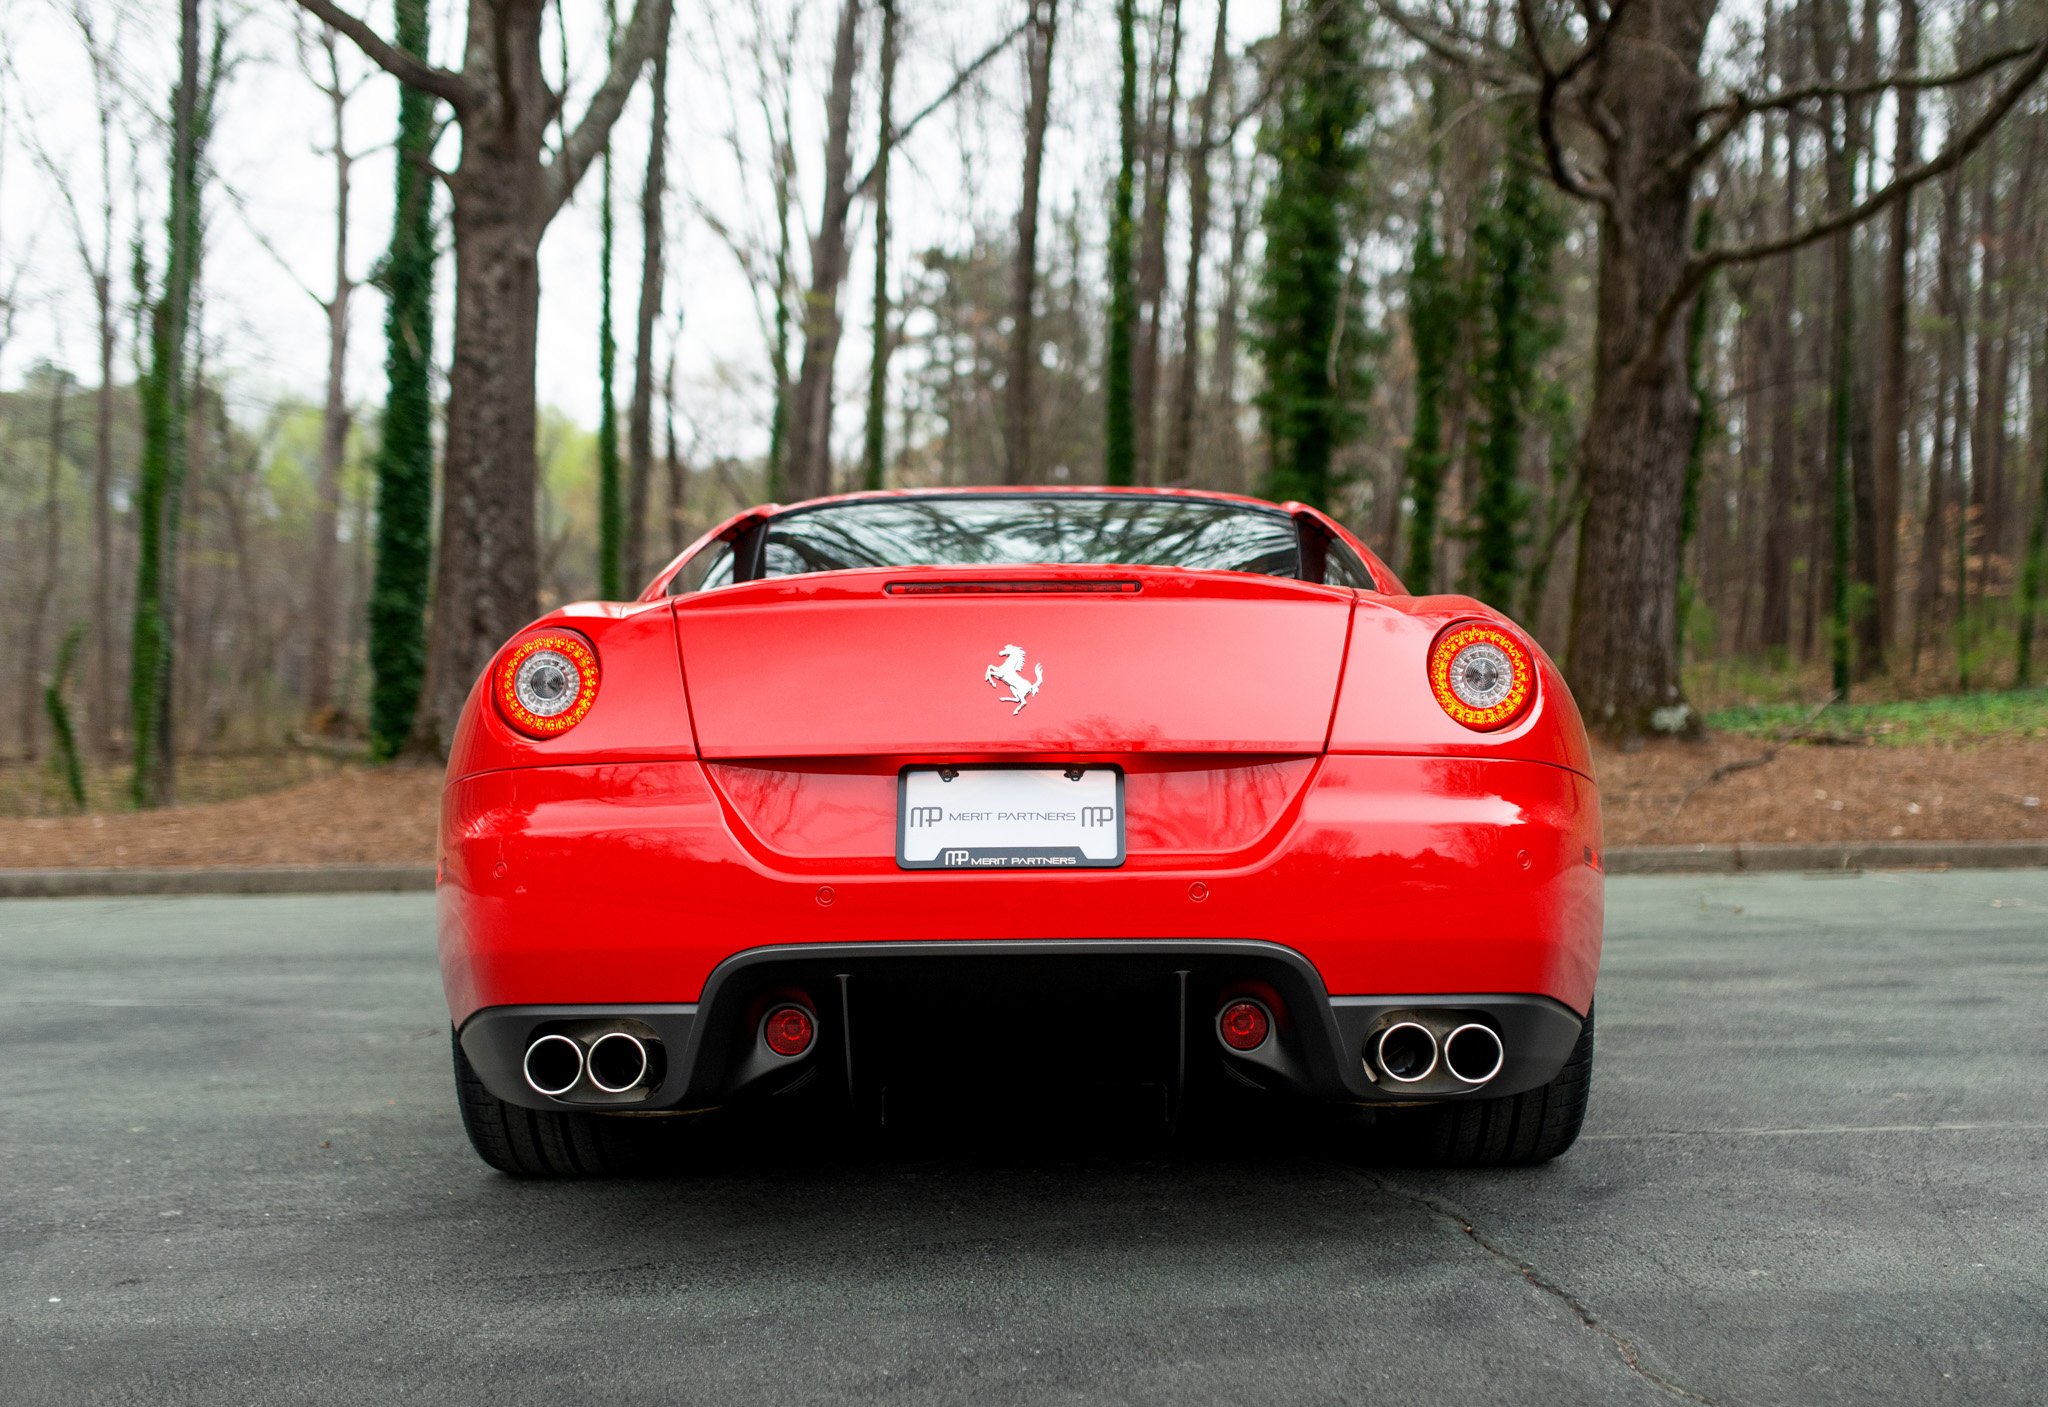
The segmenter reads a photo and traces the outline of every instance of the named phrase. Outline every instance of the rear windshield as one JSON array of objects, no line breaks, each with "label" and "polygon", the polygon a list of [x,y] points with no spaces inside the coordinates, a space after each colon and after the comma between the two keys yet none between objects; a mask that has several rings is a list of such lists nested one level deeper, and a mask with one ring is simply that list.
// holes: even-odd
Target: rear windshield
[{"label": "rear windshield", "polygon": [[769,520],[761,536],[759,576],[782,577],[825,571],[872,567],[1022,565],[1135,565],[1241,572],[1295,579],[1301,572],[1301,543],[1294,519],[1279,510],[1209,500],[1146,496],[1062,495],[982,495],[854,502],[806,509]]}]

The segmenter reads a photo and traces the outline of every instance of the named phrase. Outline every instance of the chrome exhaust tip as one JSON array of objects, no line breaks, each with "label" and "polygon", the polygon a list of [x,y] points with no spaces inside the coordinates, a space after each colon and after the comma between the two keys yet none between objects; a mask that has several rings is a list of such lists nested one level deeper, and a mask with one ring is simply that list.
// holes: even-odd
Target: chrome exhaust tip
[{"label": "chrome exhaust tip", "polygon": [[1464,1085],[1475,1087],[1485,1084],[1499,1074],[1504,1065],[1505,1053],[1501,1037],[1489,1026],[1474,1022],[1462,1025],[1450,1032],[1443,1042],[1443,1061],[1450,1073]]},{"label": "chrome exhaust tip", "polygon": [[1437,1067],[1439,1056],[1438,1041],[1433,1031],[1418,1022],[1404,1021],[1389,1026],[1381,1032],[1375,1044],[1375,1063],[1389,1079],[1401,1084],[1414,1084],[1425,1080]]},{"label": "chrome exhaust tip", "polygon": [[525,1081],[535,1092],[548,1097],[560,1097],[573,1089],[585,1073],[585,1058],[583,1048],[571,1038],[558,1034],[546,1034],[529,1043],[522,1062]]},{"label": "chrome exhaust tip", "polygon": [[651,1061],[647,1045],[639,1038],[623,1031],[613,1031],[600,1036],[590,1046],[587,1059],[587,1070],[591,1085],[606,1094],[621,1094],[640,1086],[649,1076]]}]

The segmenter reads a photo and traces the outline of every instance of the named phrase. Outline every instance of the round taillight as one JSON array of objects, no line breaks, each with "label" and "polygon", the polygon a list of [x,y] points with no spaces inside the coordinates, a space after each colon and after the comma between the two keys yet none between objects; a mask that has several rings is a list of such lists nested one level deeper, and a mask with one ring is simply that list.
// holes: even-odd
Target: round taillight
[{"label": "round taillight", "polygon": [[763,1022],[762,1033],[765,1042],[776,1055],[791,1057],[803,1054],[812,1044],[815,1034],[815,1024],[810,1013],[799,1005],[783,1005],[769,1012]]},{"label": "round taillight", "polygon": [[588,714],[599,686],[599,668],[594,650],[581,636],[563,631],[542,631],[519,639],[505,654],[497,667],[493,690],[502,716],[515,728],[534,737],[556,736],[574,726]]},{"label": "round taillight", "polygon": [[1240,1052],[1249,1052],[1261,1046],[1267,1040],[1271,1026],[1271,1017],[1263,1004],[1250,999],[1239,999],[1224,1005],[1217,1018],[1219,1035],[1226,1046]]},{"label": "round taillight", "polygon": [[1434,698],[1451,718],[1469,728],[1483,732],[1501,728],[1520,716],[1534,696],[1535,665],[1528,649],[1503,628],[1481,622],[1464,622],[1442,632],[1432,648],[1427,666]]}]

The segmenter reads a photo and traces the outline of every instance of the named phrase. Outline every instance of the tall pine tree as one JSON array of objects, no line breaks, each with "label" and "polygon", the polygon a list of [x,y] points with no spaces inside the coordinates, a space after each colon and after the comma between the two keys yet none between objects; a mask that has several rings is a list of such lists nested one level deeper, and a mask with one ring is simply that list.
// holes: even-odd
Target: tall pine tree
[{"label": "tall pine tree", "polygon": [[1296,1],[1283,11],[1284,27],[1307,25],[1308,31],[1292,36],[1299,54],[1281,87],[1262,139],[1277,168],[1261,215],[1267,249],[1255,312],[1254,347],[1265,368],[1265,384],[1258,398],[1270,447],[1266,495],[1321,505],[1331,500],[1335,452],[1360,432],[1370,379],[1364,355],[1369,343],[1346,257],[1361,209],[1365,161],[1362,129],[1371,110],[1363,59],[1367,26],[1361,0]]},{"label": "tall pine tree", "polygon": [[[390,246],[375,279],[387,297],[386,342],[387,391],[375,464],[377,512],[372,586],[368,611],[368,648],[371,671],[370,730],[372,756],[385,760],[400,752],[413,732],[426,666],[425,620],[431,586],[433,480],[432,397],[435,244],[431,152],[435,134],[435,98],[411,84],[400,88],[393,232]],[[421,59],[427,55],[429,32],[429,0],[395,0],[397,47]]]}]

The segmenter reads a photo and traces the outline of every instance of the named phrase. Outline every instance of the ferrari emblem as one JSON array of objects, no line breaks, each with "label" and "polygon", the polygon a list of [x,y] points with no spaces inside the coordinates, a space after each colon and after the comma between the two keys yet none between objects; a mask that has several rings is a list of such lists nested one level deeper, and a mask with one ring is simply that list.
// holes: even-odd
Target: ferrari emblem
[{"label": "ferrari emblem", "polygon": [[1043,664],[1034,666],[1035,679],[1026,679],[1023,670],[1026,654],[1023,649],[1015,645],[1005,645],[1000,652],[1001,657],[998,662],[987,667],[984,672],[984,682],[998,688],[1008,686],[1010,693],[1002,697],[1001,702],[1015,703],[1014,716],[1039,692],[1043,682]]}]

